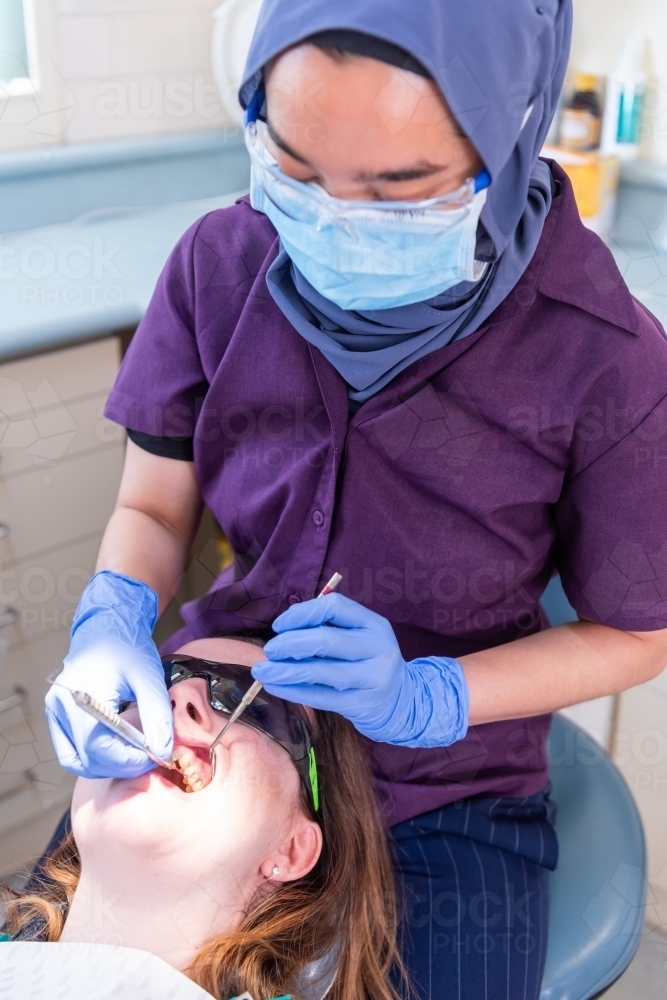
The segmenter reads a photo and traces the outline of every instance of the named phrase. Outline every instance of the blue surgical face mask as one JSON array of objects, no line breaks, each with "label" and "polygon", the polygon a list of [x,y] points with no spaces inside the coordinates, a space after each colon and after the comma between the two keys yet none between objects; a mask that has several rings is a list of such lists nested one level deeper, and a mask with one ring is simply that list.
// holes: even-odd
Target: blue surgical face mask
[{"label": "blue surgical face mask", "polygon": [[419,202],[387,202],[344,200],[331,197],[318,183],[297,181],[282,172],[265,145],[265,125],[251,121],[246,127],[246,143],[251,159],[251,207],[267,215],[279,234],[284,249],[304,277],[323,296],[345,310],[370,311],[388,309],[427,300],[463,281],[479,281],[487,266],[474,258],[478,220],[485,201],[489,177],[486,170],[451,194]]}]

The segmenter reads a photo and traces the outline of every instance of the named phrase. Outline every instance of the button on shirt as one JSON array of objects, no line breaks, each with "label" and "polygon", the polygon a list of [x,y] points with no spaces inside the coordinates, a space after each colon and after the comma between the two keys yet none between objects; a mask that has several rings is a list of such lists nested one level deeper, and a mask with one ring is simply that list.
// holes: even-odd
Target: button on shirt
[{"label": "button on shirt", "polygon": [[[346,384],[326,359],[297,333],[270,298],[264,274],[278,252],[277,234],[266,217],[253,211],[246,200],[204,217],[185,234],[170,257],[108,399],[107,416],[134,431],[165,437],[192,437],[195,468],[203,498],[218,519],[236,554],[235,563],[208,593],[181,609],[186,625],[169,647],[191,638],[266,626],[293,601],[312,598],[335,570],[343,574],[340,591],[390,619],[406,659],[429,654],[457,656],[515,640],[546,626],[538,601],[553,572],[559,571],[569,600],[582,616],[623,630],[667,628],[667,341],[659,324],[629,293],[608,250],[580,221],[566,175],[553,166],[562,192],[553,202],[536,252],[519,282],[481,330],[416,362],[349,417]],[[547,779],[544,745],[549,716],[474,726],[463,741],[444,749],[415,750],[367,743],[369,756],[388,822],[394,823],[470,795],[526,796],[541,790]]]}]

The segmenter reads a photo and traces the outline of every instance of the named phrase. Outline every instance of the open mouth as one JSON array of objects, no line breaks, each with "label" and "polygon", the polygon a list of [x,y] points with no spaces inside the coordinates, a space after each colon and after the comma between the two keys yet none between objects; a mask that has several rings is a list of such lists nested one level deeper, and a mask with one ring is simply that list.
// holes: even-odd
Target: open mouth
[{"label": "open mouth", "polygon": [[189,793],[200,791],[208,785],[212,778],[212,763],[209,748],[204,746],[190,746],[182,744],[175,747],[172,757],[175,768],[158,768],[159,772],[163,778],[169,781],[182,791]]}]

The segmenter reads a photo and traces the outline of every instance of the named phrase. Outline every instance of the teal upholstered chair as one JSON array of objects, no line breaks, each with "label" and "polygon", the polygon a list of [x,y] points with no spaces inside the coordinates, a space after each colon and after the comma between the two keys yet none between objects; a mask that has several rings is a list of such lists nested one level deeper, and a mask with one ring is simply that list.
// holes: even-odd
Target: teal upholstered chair
[{"label": "teal upholstered chair", "polygon": [[[557,828],[560,852],[558,869],[551,875],[550,922],[546,966],[540,1000],[589,1000],[602,995],[629,965],[639,945],[645,909],[646,855],[642,824],[629,788],[608,755],[581,729],[557,714],[553,721],[549,744],[553,798],[558,807]],[[557,578],[551,582],[542,603],[553,625],[577,618],[565,597]]]}]

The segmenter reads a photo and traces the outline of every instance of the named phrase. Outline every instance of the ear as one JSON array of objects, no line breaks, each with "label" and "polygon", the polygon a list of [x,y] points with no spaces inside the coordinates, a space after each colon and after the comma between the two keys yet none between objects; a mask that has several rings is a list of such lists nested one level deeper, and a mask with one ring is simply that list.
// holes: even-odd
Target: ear
[{"label": "ear", "polygon": [[266,880],[271,879],[274,866],[278,867],[279,871],[272,880],[276,883],[296,880],[305,876],[316,864],[322,849],[322,833],[318,824],[304,816],[298,816],[289,838],[261,864],[261,873]]}]

